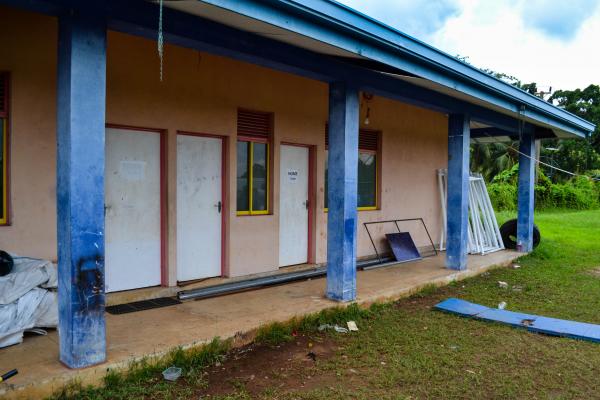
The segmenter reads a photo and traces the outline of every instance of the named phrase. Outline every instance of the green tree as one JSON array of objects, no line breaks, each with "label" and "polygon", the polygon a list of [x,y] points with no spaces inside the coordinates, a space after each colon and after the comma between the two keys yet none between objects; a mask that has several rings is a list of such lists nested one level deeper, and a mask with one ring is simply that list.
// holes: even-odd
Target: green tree
[{"label": "green tree", "polygon": [[479,143],[471,145],[471,170],[482,174],[486,181],[490,182],[499,174],[503,171],[511,169],[514,165],[518,163],[518,153],[514,151],[511,147],[518,148],[518,143]]},{"label": "green tree", "polygon": [[[559,168],[582,174],[587,171],[600,169],[600,127],[600,86],[591,84],[586,89],[564,90],[558,90],[551,95],[548,101],[560,107],[597,125],[596,130],[585,140],[560,140],[554,139],[544,141],[545,154],[549,156]],[[553,174],[562,181],[569,177],[565,175]],[[554,154],[549,155],[547,149],[551,148]],[[551,175],[550,171],[546,173]]]},{"label": "green tree", "polygon": [[[513,149],[518,149],[518,142],[508,143],[479,143],[471,145],[471,170],[482,174],[489,183],[499,174],[503,171],[508,170],[518,163],[518,153]],[[544,93],[539,93],[537,82],[525,83],[513,76],[503,73],[496,72],[485,68],[483,71],[497,78],[529,93],[543,98]]]},{"label": "green tree", "polygon": [[[564,90],[557,90],[548,97],[547,101],[589,121],[597,125],[596,129],[586,140],[564,139],[550,139],[542,140],[540,157],[541,161],[561,169],[579,174],[585,174],[589,171],[596,171],[600,169],[600,86],[591,84],[586,89]],[[495,144],[475,144],[472,148],[473,161],[472,168],[482,173],[489,180],[503,170],[499,169],[504,165],[509,168],[516,163],[518,158],[507,144],[503,154],[501,145]],[[547,94],[539,90],[537,82],[524,83],[514,76],[489,70],[482,70],[489,74],[527,92],[543,99]],[[542,165],[542,170],[555,181],[565,181],[572,176]],[[512,147],[517,148],[518,144],[513,143]],[[488,155],[495,158],[486,160]]]}]

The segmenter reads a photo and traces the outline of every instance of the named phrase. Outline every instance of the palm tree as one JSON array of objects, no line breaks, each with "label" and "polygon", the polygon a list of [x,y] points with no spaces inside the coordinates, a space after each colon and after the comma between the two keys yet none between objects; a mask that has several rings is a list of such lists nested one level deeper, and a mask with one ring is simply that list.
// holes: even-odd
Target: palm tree
[{"label": "palm tree", "polygon": [[517,148],[518,143],[514,142],[512,144],[496,142],[490,143],[476,143],[471,146],[471,171],[481,173],[487,182],[491,182],[498,173],[511,168],[518,162],[518,153],[512,149]]}]

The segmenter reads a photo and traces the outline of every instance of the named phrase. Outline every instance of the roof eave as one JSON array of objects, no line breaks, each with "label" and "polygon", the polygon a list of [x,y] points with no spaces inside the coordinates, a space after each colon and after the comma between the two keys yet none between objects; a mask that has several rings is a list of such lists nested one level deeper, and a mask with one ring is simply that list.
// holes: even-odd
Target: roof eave
[{"label": "roof eave", "polygon": [[513,86],[393,28],[348,7],[331,0],[264,0],[197,0],[291,31],[335,46],[373,60],[401,69],[478,98],[495,106],[500,107],[516,115],[520,112],[541,124],[549,124],[558,129],[578,137],[584,137],[595,129],[595,125],[583,119]]}]

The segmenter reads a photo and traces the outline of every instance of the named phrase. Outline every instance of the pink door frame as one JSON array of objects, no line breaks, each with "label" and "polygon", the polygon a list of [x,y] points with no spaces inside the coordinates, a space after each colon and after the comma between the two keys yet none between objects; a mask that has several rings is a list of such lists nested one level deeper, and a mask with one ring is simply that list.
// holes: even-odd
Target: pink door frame
[{"label": "pink door frame", "polygon": [[160,207],[161,211],[160,220],[161,254],[161,286],[166,287],[169,285],[168,279],[167,242],[168,219],[167,214],[167,179],[168,179],[166,146],[167,142],[167,130],[165,129],[134,126],[121,124],[107,123],[106,128],[130,130],[135,131],[159,134],[160,138]]},{"label": "pink door frame", "polygon": [[314,228],[316,224],[314,220],[315,215],[316,199],[315,177],[316,159],[315,161],[316,146],[314,145],[283,141],[279,145],[284,145],[308,148],[309,152],[308,167],[309,171],[308,182],[308,199],[309,203],[308,212],[308,235],[307,258],[307,263],[314,264],[316,259],[314,237],[315,237]]}]

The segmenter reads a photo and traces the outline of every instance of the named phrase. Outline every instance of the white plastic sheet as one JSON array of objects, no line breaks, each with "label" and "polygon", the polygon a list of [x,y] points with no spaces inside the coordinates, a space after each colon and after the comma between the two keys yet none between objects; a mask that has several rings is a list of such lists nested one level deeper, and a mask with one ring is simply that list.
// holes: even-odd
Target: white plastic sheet
[{"label": "white plastic sheet", "polygon": [[57,287],[57,267],[49,261],[20,257],[13,255],[15,263],[13,271],[9,274],[0,278],[0,348],[20,343],[22,342],[24,332],[34,328],[55,328],[58,323],[58,308],[57,295],[55,291],[49,290]]}]

